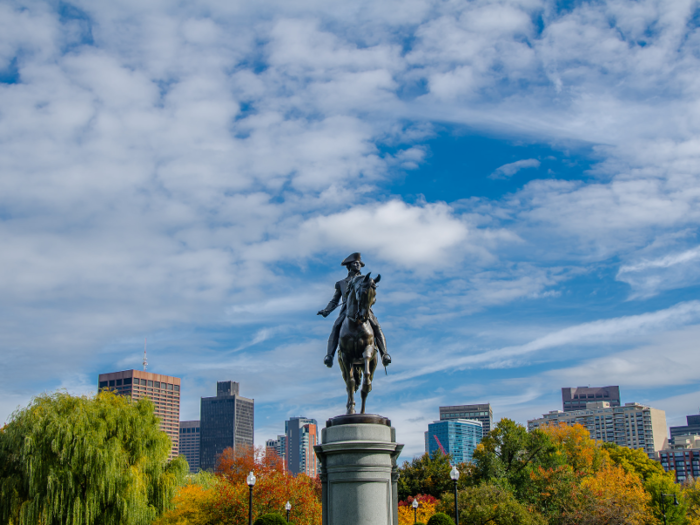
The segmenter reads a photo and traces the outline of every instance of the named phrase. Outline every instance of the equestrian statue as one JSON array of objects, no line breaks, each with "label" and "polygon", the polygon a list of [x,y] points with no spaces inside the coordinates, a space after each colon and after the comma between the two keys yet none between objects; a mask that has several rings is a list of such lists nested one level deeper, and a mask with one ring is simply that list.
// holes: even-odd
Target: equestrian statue
[{"label": "equestrian statue", "polygon": [[335,294],[324,310],[319,310],[318,315],[326,317],[342,303],[338,318],[334,324],[328,341],[327,352],[324,361],[327,367],[332,367],[336,349],[340,346],[339,363],[348,394],[347,414],[355,414],[354,393],[361,387],[362,406],[361,413],[365,414],[365,403],[367,395],[372,390],[372,379],[378,362],[377,351],[381,357],[384,367],[391,363],[391,358],[386,349],[386,341],[381,328],[371,308],[376,299],[376,286],[381,278],[379,274],[375,280],[368,273],[365,277],[361,273],[361,268],[365,266],[361,259],[361,253],[353,253],[340,263],[348,269],[348,277],[335,283]]}]

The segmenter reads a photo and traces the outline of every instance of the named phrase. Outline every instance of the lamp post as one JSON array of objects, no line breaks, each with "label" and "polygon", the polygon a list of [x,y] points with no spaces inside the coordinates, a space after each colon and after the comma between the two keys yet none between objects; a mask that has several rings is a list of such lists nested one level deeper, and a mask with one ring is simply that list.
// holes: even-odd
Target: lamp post
[{"label": "lamp post", "polygon": [[457,482],[459,478],[460,474],[455,465],[450,472],[450,477],[453,481],[454,485],[455,511],[455,525],[459,525],[458,497],[457,486]]},{"label": "lamp post", "polygon": [[417,523],[417,509],[419,505],[417,499],[414,499],[412,503],[412,505],[414,512],[414,524]]},{"label": "lamp post", "polygon": [[292,506],[291,505],[289,501],[287,501],[285,505],[286,514],[287,518],[287,523],[289,523],[290,511]]},{"label": "lamp post", "polygon": [[662,492],[661,496],[662,510],[664,525],[666,525],[666,508],[667,506],[665,502],[665,498],[668,497],[673,497],[673,505],[678,507],[679,503],[677,499],[676,494],[663,494]]},{"label": "lamp post", "polygon": [[247,477],[246,481],[249,487],[249,525],[252,525],[253,521],[253,513],[252,509],[253,499],[253,488],[256,482],[256,478],[251,470]]}]

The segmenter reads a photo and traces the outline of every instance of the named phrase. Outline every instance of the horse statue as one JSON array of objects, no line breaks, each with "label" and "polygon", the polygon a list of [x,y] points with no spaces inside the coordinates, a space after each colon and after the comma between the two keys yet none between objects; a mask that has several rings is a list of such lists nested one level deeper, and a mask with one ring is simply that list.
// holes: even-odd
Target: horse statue
[{"label": "horse statue", "polygon": [[347,313],[340,330],[339,343],[340,354],[338,360],[348,395],[347,408],[346,414],[356,414],[354,394],[361,387],[361,397],[362,401],[361,414],[365,414],[365,404],[367,396],[372,389],[372,380],[378,361],[373,330],[369,322],[370,310],[376,299],[376,284],[382,279],[380,274],[373,280],[369,273],[365,276],[359,275],[350,282],[347,297]]}]

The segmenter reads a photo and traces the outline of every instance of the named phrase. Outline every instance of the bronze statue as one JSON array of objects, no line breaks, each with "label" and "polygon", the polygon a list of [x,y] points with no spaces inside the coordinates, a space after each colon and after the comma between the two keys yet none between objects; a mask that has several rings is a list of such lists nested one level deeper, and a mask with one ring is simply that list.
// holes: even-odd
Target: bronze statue
[{"label": "bronze statue", "polygon": [[342,297],[342,305],[338,317],[333,326],[328,342],[327,351],[324,361],[327,367],[332,367],[335,352],[340,342],[341,351],[339,362],[348,393],[347,414],[355,414],[354,392],[360,387],[359,383],[364,371],[362,395],[362,414],[365,410],[365,399],[371,388],[371,382],[377,363],[377,350],[382,357],[382,362],[385,367],[391,363],[391,358],[387,351],[385,338],[377,319],[371,309],[376,297],[376,284],[381,279],[372,280],[369,275],[363,277],[360,270],[364,265],[360,253],[353,253],[341,263],[348,269],[348,276],[335,284],[335,294],[324,310],[319,311],[318,315],[326,317],[337,307]]}]

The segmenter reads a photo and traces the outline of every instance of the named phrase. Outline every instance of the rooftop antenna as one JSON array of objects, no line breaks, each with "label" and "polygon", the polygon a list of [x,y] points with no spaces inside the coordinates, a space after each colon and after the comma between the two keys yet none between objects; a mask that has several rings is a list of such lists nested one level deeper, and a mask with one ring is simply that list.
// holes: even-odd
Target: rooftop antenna
[{"label": "rooftop antenna", "polygon": [[143,365],[143,371],[145,372],[147,368],[148,363],[147,358],[147,338],[145,338],[144,345]]}]

